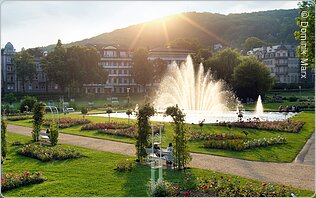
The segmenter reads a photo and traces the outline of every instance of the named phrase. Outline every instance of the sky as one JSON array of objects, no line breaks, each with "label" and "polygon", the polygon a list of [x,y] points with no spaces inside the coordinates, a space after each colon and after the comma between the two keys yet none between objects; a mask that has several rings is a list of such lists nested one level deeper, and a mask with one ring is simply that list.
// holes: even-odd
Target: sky
[{"label": "sky", "polygon": [[1,3],[1,47],[3,48],[7,42],[11,42],[16,50],[20,51],[22,47],[28,48],[44,46],[57,43],[57,39],[61,39],[62,43],[68,43],[84,39],[93,37],[106,32],[110,32],[116,29],[162,17],[189,11],[218,13],[222,14],[251,12],[280,9],[290,9],[297,8],[298,1],[20,1],[8,0]]}]

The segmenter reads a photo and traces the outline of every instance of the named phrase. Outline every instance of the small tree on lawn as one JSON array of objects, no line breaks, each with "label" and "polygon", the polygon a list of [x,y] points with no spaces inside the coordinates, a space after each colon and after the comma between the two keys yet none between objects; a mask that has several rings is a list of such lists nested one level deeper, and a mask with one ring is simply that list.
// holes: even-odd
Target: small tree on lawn
[{"label": "small tree on lawn", "polygon": [[183,169],[191,160],[192,159],[188,150],[186,132],[186,127],[184,121],[185,116],[182,112],[177,105],[176,106],[172,106],[167,108],[166,111],[166,115],[167,115],[171,116],[174,122],[173,124],[174,126],[174,143],[175,141],[174,150],[175,160],[179,170]]},{"label": "small tree on lawn", "polygon": [[7,128],[7,124],[2,115],[1,122],[1,156],[2,156],[1,160],[1,164],[3,163],[6,158],[6,136]]},{"label": "small tree on lawn", "polygon": [[107,112],[109,119],[109,123],[110,121],[110,114],[113,113],[112,107],[111,109],[110,107],[106,109],[106,114]]},{"label": "small tree on lawn", "polygon": [[147,104],[139,109],[139,113],[137,115],[137,121],[138,131],[136,137],[136,145],[137,157],[140,163],[141,162],[142,162],[144,158],[145,156],[146,158],[146,153],[145,149],[148,145],[148,138],[150,133],[151,127],[150,128],[149,118],[154,115],[155,111],[153,107],[148,104]]},{"label": "small tree on lawn", "polygon": [[45,104],[41,102],[37,102],[34,104],[33,111],[33,129],[32,133],[33,141],[37,142],[39,139],[39,135],[41,128],[41,127],[43,123],[44,112],[44,108]]},{"label": "small tree on lawn", "polygon": [[132,110],[130,109],[129,108],[126,112],[126,113],[128,116],[128,125],[130,125],[130,115],[132,115]]},{"label": "small tree on lawn", "polygon": [[84,107],[82,107],[81,112],[83,114],[83,118],[85,118],[85,116],[88,112],[88,108]]},{"label": "small tree on lawn", "polygon": [[58,141],[59,133],[58,129],[59,127],[55,120],[52,120],[52,121],[49,128],[50,136],[49,140],[50,140],[51,145],[53,146],[57,145]]}]

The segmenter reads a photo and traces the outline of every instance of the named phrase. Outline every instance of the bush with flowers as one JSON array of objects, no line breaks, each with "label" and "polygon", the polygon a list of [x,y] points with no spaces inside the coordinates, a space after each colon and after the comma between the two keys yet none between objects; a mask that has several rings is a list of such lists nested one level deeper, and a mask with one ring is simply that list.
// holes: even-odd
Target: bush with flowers
[{"label": "bush with flowers", "polygon": [[198,181],[197,188],[211,197],[290,197],[293,190],[291,187],[286,187],[285,185],[281,185],[266,183],[255,183],[250,181],[246,182],[242,182],[237,178],[224,177],[224,176],[217,177],[213,175],[212,177],[208,178],[197,178]]},{"label": "bush with flowers", "polygon": [[134,138],[136,136],[136,132],[135,127],[128,127],[130,128],[120,129],[102,129],[98,130],[98,133],[108,134],[111,135],[116,135],[126,137]]},{"label": "bush with flowers", "polygon": [[6,191],[23,186],[39,183],[43,183],[42,182],[47,179],[39,172],[35,172],[23,171],[25,172],[15,173],[17,172],[11,173],[5,173],[2,175],[1,184],[1,190],[2,192]]},{"label": "bush with flowers", "polygon": [[[91,122],[90,120],[83,118],[72,118],[67,117],[63,118],[60,118],[59,121],[59,128],[68,128],[74,126],[85,124],[87,124]],[[51,119],[45,119],[43,125],[46,126],[50,126],[53,122],[53,120]]]},{"label": "bush with flowers", "polygon": [[80,154],[80,153],[73,149],[60,147],[57,146],[53,147],[43,146],[36,144],[28,144],[16,150],[18,151],[16,152],[21,155],[37,159],[44,162],[54,160],[63,160],[77,158],[84,157],[84,156]]},{"label": "bush with flowers", "polygon": [[217,134],[215,133],[209,133],[211,134],[200,132],[188,132],[188,140],[191,141],[208,140],[216,140],[239,139],[246,139],[246,136],[241,135],[237,134],[234,134],[230,135],[226,133]]},{"label": "bush with flowers", "polygon": [[7,119],[9,121],[17,121],[21,120],[32,119],[32,115],[20,115],[16,116],[8,116]]},{"label": "bush with flowers", "polygon": [[274,145],[281,144],[285,144],[287,143],[286,138],[279,136],[277,137],[268,138],[256,139],[251,139],[247,140],[243,139],[236,139],[228,140],[230,139],[220,140],[209,140],[205,142],[204,143],[204,148],[226,149],[228,149],[238,151],[260,147],[264,147]]},{"label": "bush with flowers", "polygon": [[[246,128],[250,128],[264,130],[272,130],[285,132],[298,133],[301,129],[305,123],[301,121],[293,120],[287,119],[289,120],[283,121],[259,121],[239,122],[234,122],[230,123],[232,127]],[[221,123],[217,123],[214,125],[223,126],[227,126],[227,123],[223,122],[219,122]]]},{"label": "bush with flowers", "polygon": [[81,127],[81,130],[91,130],[108,129],[126,129],[130,127],[125,123],[113,122],[111,123],[93,123],[85,125]]}]

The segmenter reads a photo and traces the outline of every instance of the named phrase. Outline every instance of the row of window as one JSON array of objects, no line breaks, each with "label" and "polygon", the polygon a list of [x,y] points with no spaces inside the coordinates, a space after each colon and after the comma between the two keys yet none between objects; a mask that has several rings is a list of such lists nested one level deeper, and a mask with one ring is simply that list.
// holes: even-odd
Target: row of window
[{"label": "row of window", "polygon": [[119,57],[117,56],[122,57],[129,57],[129,54],[128,53],[123,51],[119,52],[113,51],[104,51],[103,53],[103,57]]},{"label": "row of window", "polygon": [[281,57],[295,57],[295,53],[293,52],[288,52],[290,53],[284,52],[278,52],[276,53],[267,53],[258,55],[258,59],[262,58],[266,58]]},{"label": "row of window", "polygon": [[100,64],[105,67],[106,66],[130,66],[130,62],[126,61],[103,61],[105,62],[101,62]]},{"label": "row of window", "polygon": [[112,70],[108,70],[106,71],[110,73],[108,74],[114,74],[112,75],[116,74],[118,75],[121,74],[126,74],[126,75],[130,74],[130,71],[126,69],[127,70],[123,69],[117,69],[119,70],[115,69],[110,69]]},{"label": "row of window", "polygon": [[107,81],[107,83],[112,84],[127,84],[131,83],[131,84],[135,83],[134,79],[128,78],[109,78]]}]

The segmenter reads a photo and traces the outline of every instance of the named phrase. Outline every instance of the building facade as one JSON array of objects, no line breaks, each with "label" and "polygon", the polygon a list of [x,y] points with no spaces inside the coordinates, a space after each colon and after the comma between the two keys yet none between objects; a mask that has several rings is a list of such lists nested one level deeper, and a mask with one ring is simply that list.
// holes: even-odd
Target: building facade
[{"label": "building facade", "polygon": [[41,63],[41,58],[44,56],[45,52],[43,52],[38,55],[33,55],[33,59],[35,67],[35,74],[32,80],[28,79],[27,81],[23,82],[18,78],[16,69],[13,63],[13,57],[16,52],[12,44],[9,41],[2,50],[1,48],[1,74],[2,79],[1,88],[3,93],[15,92],[38,93],[50,93],[59,92],[58,85],[54,83],[49,82],[43,69]]},{"label": "building facade", "polygon": [[[100,56],[99,65],[109,74],[105,84],[83,84],[83,92],[87,94],[88,93],[103,95],[112,94],[143,93],[148,89],[136,83],[132,76],[132,51],[127,48],[123,48],[119,46],[109,46],[95,46]],[[11,92],[40,93],[48,93],[61,92],[57,84],[49,81],[41,65],[41,58],[46,55],[44,51],[41,55],[33,56],[36,70],[36,74],[32,80],[29,80],[23,83],[19,80],[14,66],[12,60],[13,57],[16,52],[12,44],[9,42],[1,52],[1,63],[2,85],[2,93]],[[192,51],[169,48],[155,48],[149,51],[148,59],[152,61],[156,59],[162,59],[168,66],[175,62],[179,65],[186,60],[188,55],[193,53]],[[161,79],[158,79],[153,76],[155,82],[152,84],[148,84],[146,87],[157,86]]]},{"label": "building facade", "polygon": [[275,83],[282,83],[287,84],[296,83],[300,83],[300,63],[299,59],[295,57],[296,51],[296,46],[288,45],[276,45],[274,46],[256,48],[247,52],[247,55],[253,55],[259,60],[266,64],[270,70],[271,74],[275,79]]}]

